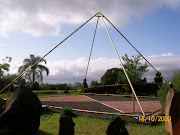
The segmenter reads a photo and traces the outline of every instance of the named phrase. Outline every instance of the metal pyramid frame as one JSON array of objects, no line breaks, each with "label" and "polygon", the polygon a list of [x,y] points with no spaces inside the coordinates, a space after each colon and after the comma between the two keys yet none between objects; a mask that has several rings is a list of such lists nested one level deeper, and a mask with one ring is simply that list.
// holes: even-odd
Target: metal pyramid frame
[{"label": "metal pyramid frame", "polygon": [[[85,25],[91,20],[95,17],[101,18],[103,22],[108,35],[113,46],[119,60],[121,67],[122,67],[127,79],[129,84],[136,99],[143,115],[145,116],[145,114],[140,103],[135,91],[127,73],[124,67],[121,59],[119,55],[115,45],[110,34],[108,29],[104,20],[104,18],[110,23],[125,40],[138,52],[142,58],[144,58],[149,65],[166,81],[166,79],[159,74],[159,73],[145,57],[138,51],[120,31],[106,18],[108,17],[105,17],[100,11],[98,12],[84,23],[68,36],[53,48],[37,61],[32,65],[29,67],[16,78],[10,83],[1,90],[0,89],[0,93],[10,86],[13,83],[19,78],[25,74],[27,72],[35,65],[43,59],[53,51],[64,42],[75,33]],[[89,64],[90,58],[89,56],[88,66],[87,67],[85,78],[86,79],[87,72]],[[94,36],[92,46],[93,46],[95,35],[94,33]],[[96,27],[95,32],[96,34],[97,25],[96,23]],[[91,57],[92,48],[91,46],[91,50],[90,55]],[[98,19],[97,22],[98,24]],[[134,104],[134,102],[132,103]],[[132,106],[134,107],[134,105]]]}]

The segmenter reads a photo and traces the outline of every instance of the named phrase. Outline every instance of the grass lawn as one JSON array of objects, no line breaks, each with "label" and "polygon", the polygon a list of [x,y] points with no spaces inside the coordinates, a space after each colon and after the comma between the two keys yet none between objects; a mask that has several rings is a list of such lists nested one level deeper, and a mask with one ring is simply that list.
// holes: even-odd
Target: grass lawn
[{"label": "grass lawn", "polygon": [[[109,119],[95,118],[94,118],[87,116],[78,116],[80,117],[73,118],[73,120],[75,124],[75,135],[106,135],[106,131],[109,121]],[[126,122],[126,125],[125,125],[130,135],[170,135],[165,131],[164,127],[164,123],[157,123],[155,126],[147,125],[139,123]],[[48,115],[46,114],[42,116],[41,117],[41,124],[39,130],[40,130],[38,134],[36,135],[57,135],[59,131],[59,117],[60,119],[59,113],[53,113]]]},{"label": "grass lawn", "polygon": [[[78,95],[81,91],[82,90],[73,91],[75,90],[71,90],[67,91],[70,93],[64,93],[64,91],[62,90],[33,90],[34,93],[39,97],[45,97],[60,96],[74,95]],[[9,97],[9,93],[7,92],[3,93],[0,93],[0,98],[7,99]],[[11,94],[13,93],[12,91]]]}]

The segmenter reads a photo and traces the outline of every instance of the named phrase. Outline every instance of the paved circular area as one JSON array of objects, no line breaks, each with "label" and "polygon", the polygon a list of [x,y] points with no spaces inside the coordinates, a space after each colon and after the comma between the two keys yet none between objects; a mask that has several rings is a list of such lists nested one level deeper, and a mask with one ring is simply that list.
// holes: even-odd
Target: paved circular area
[{"label": "paved circular area", "polygon": [[[82,95],[69,95],[71,96],[66,96],[50,97],[46,97],[40,98],[40,100],[42,103],[43,104],[55,106],[66,107],[70,107],[76,109],[88,110],[106,112],[118,112],[118,111],[111,108],[115,108],[126,113],[132,113],[133,109],[133,105],[132,98],[121,97],[103,96],[90,95],[86,96]],[[158,110],[162,108],[161,104],[160,103],[157,99],[149,99],[141,98],[139,100],[144,112],[153,112]],[[141,112],[140,108],[136,100],[135,105],[135,112]],[[111,107],[108,107],[102,104],[105,104]],[[99,100],[98,101],[98,102],[95,101]]]},{"label": "paved circular area", "polygon": [[[102,103],[104,103],[117,109],[121,110],[125,113],[129,113],[133,112],[133,101],[102,101]],[[140,101],[140,103],[144,112],[153,112],[158,110],[162,108],[161,103],[160,105],[159,101]],[[135,112],[141,112],[141,110],[136,100],[135,102]]]}]

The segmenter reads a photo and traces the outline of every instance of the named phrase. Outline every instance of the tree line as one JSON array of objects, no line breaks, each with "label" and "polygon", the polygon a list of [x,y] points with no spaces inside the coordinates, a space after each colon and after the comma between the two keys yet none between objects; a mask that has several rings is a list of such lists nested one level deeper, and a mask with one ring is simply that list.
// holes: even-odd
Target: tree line
[{"label": "tree line", "polygon": [[[12,88],[13,90],[14,86],[18,86],[23,85],[27,87],[33,87],[34,84],[38,82],[38,83],[42,83],[43,79],[43,72],[45,72],[47,76],[49,73],[49,69],[41,63],[44,62],[46,65],[46,61],[47,60],[43,59],[33,66],[21,77],[13,83],[13,86],[11,86],[11,90]],[[4,72],[9,71],[10,65],[11,60],[12,62],[12,58],[10,57],[6,57],[0,65],[0,72],[1,88],[7,85],[16,78],[19,74],[23,73],[23,72],[37,61],[40,59],[40,58],[41,57],[30,54],[29,58],[24,59],[23,64],[23,65],[18,68],[18,73],[16,74],[10,74],[4,75]]]},{"label": "tree line", "polygon": [[[45,59],[43,59],[29,69],[31,70],[28,71],[13,84],[20,85],[26,85],[30,87],[34,87],[34,89],[71,89],[69,88],[78,89],[75,87],[79,87],[83,85],[79,82],[75,82],[74,84],[42,84],[43,80],[43,72],[48,76],[50,71],[49,70],[45,65],[47,63]],[[146,62],[143,64],[140,62],[141,58],[139,55],[129,58],[127,54],[124,54],[126,55],[122,57],[126,71],[130,79],[133,83],[139,83],[143,82],[142,77],[144,73],[148,72],[148,66]],[[0,79],[3,80],[5,86],[6,85],[16,78],[19,74],[23,73],[23,72],[37,61],[41,58],[41,57],[30,54],[29,58],[24,59],[23,61],[23,65],[18,68],[18,73],[16,74],[12,74],[4,75],[4,71],[9,71],[10,63],[13,59],[11,57],[7,57],[4,59],[2,64],[0,64]],[[93,80],[90,84],[90,87],[101,85],[123,84],[127,84],[127,79],[122,68],[111,68],[113,69],[108,69],[101,78],[101,82],[99,84],[98,82]],[[41,88],[35,88],[38,87],[37,84],[41,84]]]}]

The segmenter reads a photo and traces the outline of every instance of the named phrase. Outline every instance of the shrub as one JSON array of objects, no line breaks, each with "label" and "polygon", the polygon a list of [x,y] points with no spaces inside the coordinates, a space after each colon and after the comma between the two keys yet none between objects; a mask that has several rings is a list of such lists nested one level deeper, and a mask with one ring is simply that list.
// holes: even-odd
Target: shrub
[{"label": "shrub", "polygon": [[91,81],[90,86],[91,87],[99,86],[99,83],[96,81]]},{"label": "shrub", "polygon": [[169,89],[170,89],[169,84],[168,82],[164,83],[163,85],[159,86],[158,97],[161,104],[162,106],[166,98],[166,95]]},{"label": "shrub", "polygon": [[[116,94],[118,89],[119,92],[117,93],[132,93],[132,91],[129,85],[130,84],[120,84],[118,85],[109,85],[94,87],[85,89],[84,92],[87,93],[91,93],[106,94],[104,93],[111,94]],[[141,84],[133,84],[133,86],[137,95],[140,96],[140,95],[147,96],[152,95],[157,96],[157,90],[159,90],[159,85],[163,85],[162,84],[154,83],[143,83]]]},{"label": "shrub", "polygon": [[176,71],[175,71],[173,75],[172,80],[173,88],[178,91],[180,91],[180,70]]},{"label": "shrub", "polygon": [[62,108],[60,115],[61,116],[67,116],[72,117],[76,117],[76,115],[71,108],[65,107],[66,108]]},{"label": "shrub", "polygon": [[[170,88],[169,84],[168,83],[167,81],[166,83],[165,83],[161,86],[159,87],[158,96],[161,103],[163,105],[164,102],[166,98],[166,95],[168,91]],[[171,82],[173,86],[174,89],[178,91],[180,91],[180,70],[176,71],[175,71],[172,77]]]}]

